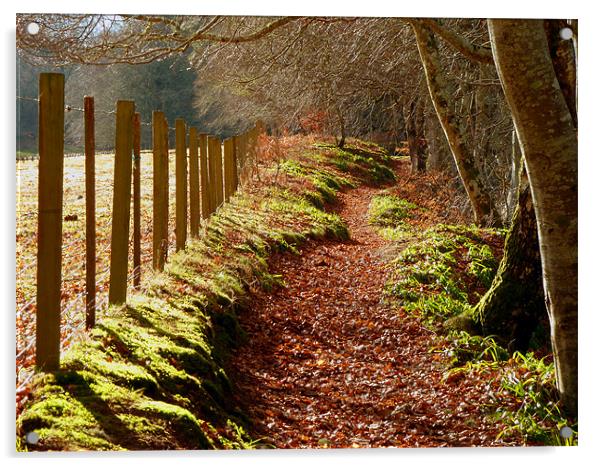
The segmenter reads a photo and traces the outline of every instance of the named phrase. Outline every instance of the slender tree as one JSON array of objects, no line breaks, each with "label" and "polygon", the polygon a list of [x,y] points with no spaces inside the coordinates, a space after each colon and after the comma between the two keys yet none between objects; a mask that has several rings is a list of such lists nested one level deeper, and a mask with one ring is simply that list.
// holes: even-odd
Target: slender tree
[{"label": "slender tree", "polygon": [[493,224],[500,224],[500,218],[495,209],[494,203],[488,190],[484,185],[475,162],[473,154],[468,145],[466,124],[455,112],[452,103],[452,95],[451,84],[445,77],[442,69],[437,41],[434,33],[419,22],[411,22],[413,27],[432,101],[443,129],[445,133],[459,173],[472,207],[475,222],[480,225]]}]

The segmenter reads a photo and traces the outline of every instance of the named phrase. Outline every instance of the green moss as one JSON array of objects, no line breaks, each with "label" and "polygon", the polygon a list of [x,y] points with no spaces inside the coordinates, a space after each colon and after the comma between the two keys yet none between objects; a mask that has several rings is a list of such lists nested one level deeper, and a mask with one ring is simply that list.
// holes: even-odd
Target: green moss
[{"label": "green moss", "polygon": [[[485,237],[494,233],[490,230],[459,226],[439,225],[423,232],[413,232],[417,240],[401,252],[393,262],[393,271],[385,287],[385,293],[390,297],[402,303],[407,312],[421,319],[432,328],[442,328],[444,323],[449,319],[459,324],[463,322],[460,316],[471,310],[471,304],[478,296],[474,285],[469,278],[474,277],[481,286],[486,286],[495,274],[497,263],[490,248],[485,242]],[[389,206],[391,200],[385,200],[385,207]],[[445,328],[455,328],[454,324]],[[384,208],[385,213],[391,209]]]},{"label": "green moss", "polygon": [[[345,174],[328,164],[319,166],[307,155],[300,163],[285,163],[285,171],[311,182],[289,189],[287,185],[261,186],[252,194],[234,197],[213,216],[199,239],[190,241],[185,250],[170,256],[164,272],[148,276],[143,292],[130,294],[127,305],[110,307],[99,315],[97,327],[63,353],[61,371],[39,375],[33,388],[31,401],[17,421],[19,448],[23,450],[97,450],[200,448],[249,448],[257,444],[245,431],[242,414],[231,403],[232,385],[223,367],[231,349],[244,341],[245,335],[238,324],[237,312],[248,303],[247,291],[252,286],[274,287],[282,284],[281,277],[269,274],[266,260],[273,251],[296,251],[300,244],[312,238],[348,238],[347,228],[341,217],[323,210],[336,191],[353,185],[362,179],[349,173]],[[386,159],[376,148],[370,148],[370,156],[350,154],[341,157],[359,157],[355,163],[368,166]],[[33,429],[40,434],[40,442],[32,445],[25,444],[25,435]],[[324,156],[327,161],[339,157],[328,150]]]},{"label": "green moss", "polygon": [[411,210],[416,209],[416,205],[394,195],[387,194],[375,196],[371,201],[368,214],[370,224],[386,227],[397,227],[404,224],[404,222],[410,215]]},{"label": "green moss", "polygon": [[395,227],[387,227],[379,228],[378,233],[385,239],[389,241],[399,242],[404,241],[410,240],[414,235],[413,230],[410,226],[404,223]]},{"label": "green moss", "polygon": [[169,423],[170,430],[175,430],[182,439],[185,445],[191,448],[196,448],[205,449],[213,447],[213,442],[209,439],[201,428],[199,422],[193,414],[188,410],[179,406],[159,401],[151,400],[153,401],[144,401],[133,408],[144,414],[145,419],[160,419]]},{"label": "green moss", "polygon": [[375,144],[350,138],[347,145],[342,149],[333,144],[317,143],[313,146],[320,150],[319,154],[314,156],[324,163],[332,165],[340,171],[350,173],[363,182],[368,182],[378,184],[395,181],[395,174],[387,165],[391,159],[383,148]]}]

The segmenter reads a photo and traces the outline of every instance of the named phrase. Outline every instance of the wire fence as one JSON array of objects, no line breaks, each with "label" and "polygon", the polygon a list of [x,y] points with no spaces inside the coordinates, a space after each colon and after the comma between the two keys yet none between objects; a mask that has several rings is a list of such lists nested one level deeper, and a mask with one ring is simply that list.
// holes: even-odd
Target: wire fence
[{"label": "wire fence", "polygon": [[[119,100],[115,110],[98,110],[88,106],[63,105],[64,86],[59,93],[53,83],[63,81],[62,75],[42,72],[39,83],[48,91],[37,98],[17,97],[39,103],[39,159],[17,161],[17,196],[16,383],[19,409],[25,398],[18,395],[26,390],[36,367],[43,370],[56,370],[60,363],[60,354],[96,320],[96,312],[106,309],[109,304],[122,304],[137,285],[136,278],[163,269],[165,259],[179,249],[192,228],[199,228],[201,217],[206,221],[237,189],[242,178],[253,160],[257,138],[264,126],[259,122],[247,132],[225,141],[202,133],[177,120],[175,127],[170,127],[162,112],[153,112],[152,122],[142,122],[140,115],[131,113],[135,104]],[[93,121],[96,113],[116,115],[116,153],[97,153],[92,145],[87,144],[83,157],[68,157],[50,144],[63,145],[59,138],[49,136],[48,125],[53,124],[48,114],[63,116],[62,125],[53,129],[64,137],[64,112],[82,112],[87,122]],[[153,152],[139,151],[140,124],[153,127]],[[49,181],[63,188],[56,208],[48,209],[48,199],[38,196],[38,192],[46,192]],[[168,130],[176,131],[176,150],[169,148]],[[58,247],[59,255],[47,254],[50,240]],[[156,199],[157,183],[163,183],[164,199]],[[63,233],[53,238],[49,224]],[[94,126],[86,125],[86,138],[91,130],[93,142]],[[130,114],[124,118],[123,108],[130,105]],[[120,246],[125,254],[112,254]],[[36,334],[45,336],[43,340],[36,341]],[[53,166],[53,158],[64,160]]]}]

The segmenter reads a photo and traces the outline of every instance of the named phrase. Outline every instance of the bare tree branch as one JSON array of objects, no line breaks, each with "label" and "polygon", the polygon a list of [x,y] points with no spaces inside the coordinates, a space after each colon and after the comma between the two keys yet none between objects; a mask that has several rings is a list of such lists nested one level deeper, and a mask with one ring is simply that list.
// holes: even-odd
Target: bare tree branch
[{"label": "bare tree branch", "polygon": [[418,24],[428,28],[442,38],[448,44],[467,58],[473,61],[489,64],[493,64],[493,57],[491,49],[486,47],[476,45],[472,43],[463,36],[442,25],[439,19],[425,18],[409,19],[410,24]]}]

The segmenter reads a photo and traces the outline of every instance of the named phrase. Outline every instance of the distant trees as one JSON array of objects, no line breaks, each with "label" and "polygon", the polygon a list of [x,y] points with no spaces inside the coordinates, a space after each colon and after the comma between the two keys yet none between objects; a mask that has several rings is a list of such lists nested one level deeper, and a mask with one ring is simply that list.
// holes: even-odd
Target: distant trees
[{"label": "distant trees", "polygon": [[42,72],[64,72],[68,78],[73,67],[69,66],[58,67],[48,63],[35,64],[27,60],[23,55],[22,51],[17,50],[16,63],[16,69],[17,73],[16,82],[17,87],[16,92],[17,96],[16,107],[16,128],[17,150],[37,152],[38,104],[36,100],[38,96],[38,75]]},{"label": "distant trees", "polygon": [[[186,56],[173,56],[163,60],[141,65],[118,64],[107,66],[78,66],[66,81],[66,102],[80,106],[85,94],[94,96],[97,110],[96,127],[96,141],[99,148],[112,148],[114,144],[114,115],[105,113],[114,110],[117,99],[130,99],[136,102],[136,111],[140,113],[143,122],[150,122],[153,110],[162,110],[171,123],[177,118],[183,118],[193,125],[200,125],[201,121],[194,107],[194,86],[195,74],[191,69]],[[83,145],[83,120],[79,112],[71,112],[67,119],[67,138],[74,145]],[[143,148],[151,148],[151,127],[144,124],[141,128],[141,143]]]},{"label": "distant trees", "polygon": [[[96,109],[96,143],[100,149],[111,149],[114,145],[114,133],[115,117],[112,113],[115,109],[115,102],[119,99],[130,99],[135,101],[137,112],[141,113],[143,121],[150,122],[152,110],[162,110],[171,123],[177,118],[184,118],[189,124],[200,126],[205,125],[194,106],[196,73],[192,70],[187,56],[171,56],[163,60],[141,65],[118,64],[110,65],[75,65],[56,67],[40,59],[32,63],[18,56],[17,68],[18,72],[18,96],[27,98],[17,100],[17,146],[32,151],[37,151],[37,107],[38,77],[39,73],[51,70],[64,72],[66,76],[66,91],[65,102],[73,109],[82,108],[84,95],[91,95],[95,97]],[[68,149],[83,148],[83,118],[81,112],[73,110],[66,113],[66,141]],[[151,148],[151,126],[142,125],[142,147]]]}]

